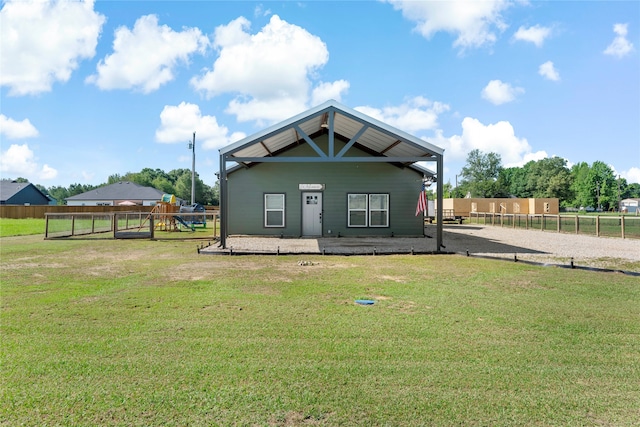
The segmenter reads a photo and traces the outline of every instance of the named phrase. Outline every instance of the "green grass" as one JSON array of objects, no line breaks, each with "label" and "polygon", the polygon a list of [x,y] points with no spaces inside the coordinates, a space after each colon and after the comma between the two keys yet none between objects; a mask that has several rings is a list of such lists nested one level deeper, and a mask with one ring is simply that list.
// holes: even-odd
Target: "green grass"
[{"label": "green grass", "polygon": [[0,237],[15,236],[27,235],[44,234],[45,230],[45,220],[32,218],[26,219],[20,219],[0,218]]},{"label": "green grass", "polygon": [[[637,278],[618,274],[587,272],[454,256],[323,257],[319,256],[223,256],[197,255],[195,242],[87,240],[45,241],[38,236],[4,238],[1,242],[1,364],[0,425],[89,425],[237,426],[483,425],[637,425],[640,418],[640,288]],[[353,304],[359,298],[376,299],[373,307]],[[299,266],[301,259],[314,265]]]}]

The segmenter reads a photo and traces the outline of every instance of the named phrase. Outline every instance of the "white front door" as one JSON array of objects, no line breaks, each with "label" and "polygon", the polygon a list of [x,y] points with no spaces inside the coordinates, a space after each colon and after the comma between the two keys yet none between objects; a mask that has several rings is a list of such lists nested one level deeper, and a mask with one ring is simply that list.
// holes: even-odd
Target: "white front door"
[{"label": "white front door", "polygon": [[322,236],[322,193],[316,192],[302,192],[302,232],[303,236]]}]

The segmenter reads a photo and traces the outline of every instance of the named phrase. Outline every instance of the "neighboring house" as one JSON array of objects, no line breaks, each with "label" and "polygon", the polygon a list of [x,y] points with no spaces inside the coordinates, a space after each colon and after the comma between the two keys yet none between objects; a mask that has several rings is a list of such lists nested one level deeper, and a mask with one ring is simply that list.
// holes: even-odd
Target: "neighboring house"
[{"label": "neighboring house", "polygon": [[151,187],[147,187],[128,181],[123,181],[116,183],[100,187],[90,191],[66,198],[67,205],[72,206],[134,206],[139,205],[148,206],[152,206],[162,199],[163,192]]},{"label": "neighboring house", "polygon": [[527,214],[531,215],[544,214],[557,215],[559,212],[559,198],[468,198],[448,198],[443,200],[443,209],[453,211],[455,216],[469,217],[471,213],[487,213],[510,214]]},{"label": "neighboring house", "polygon": [[30,183],[16,182],[8,180],[0,180],[0,204],[7,205],[49,205],[51,199],[41,191],[34,185]]},{"label": "neighboring house", "polygon": [[631,199],[627,199],[621,200],[620,205],[620,211],[626,213],[636,213],[636,214],[640,212],[640,199],[636,198],[629,198]]},{"label": "neighboring house", "polygon": [[[442,170],[442,149],[334,101],[329,101],[321,105],[228,146],[220,150],[221,228],[221,243],[224,248],[228,235],[257,235],[291,237],[387,236],[425,236],[423,215],[416,215],[416,207],[424,178],[434,180],[434,172],[417,166],[415,162],[435,162],[438,170]],[[442,229],[439,221],[437,247],[442,245]],[[236,166],[227,169],[227,162],[237,162]],[[441,176],[437,176],[438,188],[442,189]]]}]

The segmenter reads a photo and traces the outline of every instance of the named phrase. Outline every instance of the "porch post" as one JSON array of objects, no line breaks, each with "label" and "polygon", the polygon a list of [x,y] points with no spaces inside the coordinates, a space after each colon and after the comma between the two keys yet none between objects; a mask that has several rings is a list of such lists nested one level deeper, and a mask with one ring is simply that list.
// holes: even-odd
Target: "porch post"
[{"label": "porch post", "polygon": [[440,252],[442,247],[443,241],[443,173],[443,155],[439,154],[441,155],[436,155],[437,163],[437,205],[438,207],[436,211],[437,231],[437,252]]},{"label": "porch post", "polygon": [[225,155],[221,153],[220,158],[220,173],[219,177],[220,185],[220,205],[219,209],[220,225],[220,246],[224,249],[226,249],[227,226],[227,183],[226,164]]}]

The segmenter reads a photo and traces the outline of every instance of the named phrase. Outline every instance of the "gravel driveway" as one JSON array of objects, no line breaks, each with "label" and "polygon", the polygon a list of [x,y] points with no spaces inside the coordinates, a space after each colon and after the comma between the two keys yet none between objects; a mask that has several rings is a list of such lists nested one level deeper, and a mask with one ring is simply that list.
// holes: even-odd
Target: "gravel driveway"
[{"label": "gravel driveway", "polygon": [[[554,264],[569,264],[573,257],[574,265],[635,271],[640,271],[640,240],[586,236],[545,231],[515,229],[471,224],[473,225],[443,225],[443,252],[513,259]],[[387,237],[381,238],[334,238],[300,238],[242,237],[232,236],[227,239],[227,249],[223,250],[215,245],[202,249],[201,253],[221,254],[225,253],[282,254],[298,253],[303,254],[341,254],[345,255],[366,254],[428,253],[436,251],[436,225],[428,225],[425,230],[426,238]]]}]

